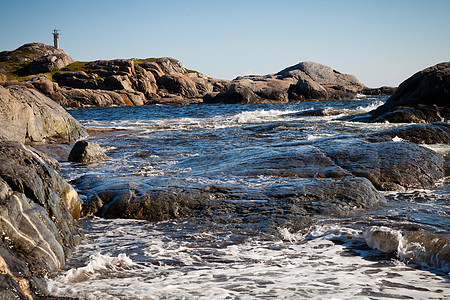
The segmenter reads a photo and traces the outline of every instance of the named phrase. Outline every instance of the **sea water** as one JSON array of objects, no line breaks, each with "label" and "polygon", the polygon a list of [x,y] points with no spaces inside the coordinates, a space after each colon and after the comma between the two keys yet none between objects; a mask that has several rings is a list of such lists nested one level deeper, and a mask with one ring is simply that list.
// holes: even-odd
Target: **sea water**
[{"label": "sea water", "polygon": [[[341,217],[317,216],[308,221],[269,222],[273,211],[264,212],[264,208],[252,209],[266,200],[249,194],[238,201],[243,208],[239,213],[208,218],[196,217],[156,222],[119,219],[110,220],[93,217],[80,220],[85,237],[68,261],[64,271],[48,276],[50,295],[94,299],[261,299],[450,299],[449,257],[450,199],[449,179],[444,177],[434,190],[416,190],[384,193],[388,203],[366,210],[359,210]],[[194,164],[190,158],[200,158],[213,155],[224,158],[230,151],[256,149],[271,152],[274,146],[327,137],[357,135],[405,125],[384,123],[374,124],[343,121],[342,116],[367,112],[384,103],[386,97],[366,97],[356,101],[306,102],[281,104],[157,106],[73,109],[69,112],[85,126],[114,128],[126,130],[89,138],[102,146],[113,160],[83,166],[61,162],[63,176],[69,180],[88,174],[101,176],[105,180],[118,177],[129,178],[134,181],[154,179],[175,180],[189,187],[199,183],[257,190],[271,183],[286,181],[290,178],[266,176],[234,176],[226,174],[213,179],[202,175],[204,164]],[[450,145],[426,145],[444,156],[450,153]],[[325,109],[322,116],[302,116],[297,113]],[[395,255],[382,253],[385,247],[396,248]],[[422,235],[407,239],[406,231]],[[447,243],[445,247],[437,247],[436,242]]]}]

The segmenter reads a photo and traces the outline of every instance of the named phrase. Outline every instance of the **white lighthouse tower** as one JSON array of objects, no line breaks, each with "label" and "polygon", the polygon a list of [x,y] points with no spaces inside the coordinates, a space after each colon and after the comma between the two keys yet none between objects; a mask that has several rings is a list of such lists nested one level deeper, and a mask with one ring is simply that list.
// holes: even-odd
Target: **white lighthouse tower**
[{"label": "white lighthouse tower", "polygon": [[59,30],[55,28],[53,32],[54,46],[55,48],[59,49]]}]

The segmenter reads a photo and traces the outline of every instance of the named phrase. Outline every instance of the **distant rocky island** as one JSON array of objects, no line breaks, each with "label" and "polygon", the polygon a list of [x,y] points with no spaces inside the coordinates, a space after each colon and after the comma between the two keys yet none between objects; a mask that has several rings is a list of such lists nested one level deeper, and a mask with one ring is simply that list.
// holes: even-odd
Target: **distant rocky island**
[{"label": "distant rocky island", "polygon": [[355,76],[342,73],[319,63],[303,62],[285,69],[277,73],[263,76],[241,76],[233,80],[226,80],[210,78],[199,72],[187,69],[176,59],[167,57],[159,58],[102,60],[87,62],[76,62],[64,51],[38,42],[24,45],[13,51],[0,52],[0,73],[3,73],[3,80],[19,79],[31,85],[61,105],[69,107],[159,104],[218,103],[258,103],[300,101],[314,99],[320,100],[325,99],[354,99],[357,94],[392,94],[395,89],[386,87],[375,89],[366,88]]},{"label": "distant rocky island", "polygon": [[[72,107],[202,103],[206,104],[225,103],[243,104],[319,100],[356,99],[358,94],[393,94],[384,105],[369,113],[352,117],[355,121],[374,122],[428,123],[424,126],[413,126],[387,132],[379,132],[365,138],[375,142],[400,137],[415,143],[448,143],[450,139],[450,128],[447,123],[450,117],[450,62],[445,62],[418,72],[401,84],[398,89],[386,87],[371,89],[359,82],[355,76],[344,74],[318,63],[302,62],[274,74],[242,76],[230,81],[210,78],[198,72],[187,69],[175,58],[162,58],[103,60],[88,62],[75,62],[65,51],[40,43],[25,44],[14,51],[4,51],[0,53],[0,231],[0,287],[2,299],[41,299],[47,295],[45,276],[61,269],[81,237],[75,221],[83,214],[83,204],[76,191],[59,174],[58,161],[35,149],[34,145],[57,143],[73,144],[88,135],[87,130],[62,107]],[[427,150],[433,159],[424,158],[421,153],[410,152],[413,157],[399,155],[397,166],[414,165],[400,170],[414,175],[419,173],[416,168],[428,174],[416,176],[430,178],[430,185],[443,176],[440,158]],[[334,154],[341,159],[346,156],[352,163],[354,155],[364,159],[366,153],[391,153],[374,149],[393,149],[399,153],[403,146],[380,148],[384,143],[367,146],[370,151],[359,150]],[[379,178],[371,178],[382,188],[399,185],[398,181],[387,166]],[[424,161],[436,162],[437,170],[425,171],[422,166]],[[91,156],[107,158],[101,153],[95,153]],[[379,168],[376,158],[373,168]]]}]

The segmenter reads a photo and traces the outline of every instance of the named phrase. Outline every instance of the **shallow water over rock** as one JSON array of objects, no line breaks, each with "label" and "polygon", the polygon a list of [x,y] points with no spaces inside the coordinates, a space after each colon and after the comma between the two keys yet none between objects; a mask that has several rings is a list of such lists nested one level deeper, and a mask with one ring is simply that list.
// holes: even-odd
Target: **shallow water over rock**
[{"label": "shallow water over rock", "polygon": [[125,129],[91,137],[90,141],[100,144],[111,160],[84,165],[62,162],[63,175],[74,183],[86,203],[84,212],[111,219],[87,218],[82,223],[87,238],[70,260],[66,271],[49,280],[53,294],[95,299],[219,298],[259,298],[263,297],[306,298],[428,298],[444,299],[450,296],[448,259],[443,256],[439,263],[417,259],[404,261],[401,252],[385,253],[370,248],[364,234],[369,228],[388,228],[394,232],[424,232],[424,242],[432,234],[446,242],[450,225],[448,179],[443,178],[447,162],[444,158],[450,149],[447,144],[425,146],[404,142],[405,136],[380,136],[378,132],[401,127],[408,124],[369,124],[340,120],[343,116],[367,112],[384,102],[385,98],[369,97],[356,101],[311,102],[249,105],[208,105],[97,108],[70,110],[72,115],[87,126]]}]

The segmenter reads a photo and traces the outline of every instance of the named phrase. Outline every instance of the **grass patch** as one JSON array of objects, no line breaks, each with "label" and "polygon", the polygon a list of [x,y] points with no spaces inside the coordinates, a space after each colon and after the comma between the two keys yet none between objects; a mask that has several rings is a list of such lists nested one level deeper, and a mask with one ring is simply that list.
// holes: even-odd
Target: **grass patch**
[{"label": "grass patch", "polygon": [[5,62],[0,62],[0,73],[4,74],[6,76],[8,80],[12,80],[25,81],[33,77],[35,75],[29,76],[31,75],[27,75],[27,72],[28,66],[30,62],[21,62],[7,61]]},{"label": "grass patch", "polygon": [[189,73],[200,73],[198,71],[185,68],[186,72]]},{"label": "grass patch", "polygon": [[143,64],[145,62],[154,62],[158,59],[156,58],[149,58],[145,59],[134,59],[134,62],[135,66],[139,66]]}]

